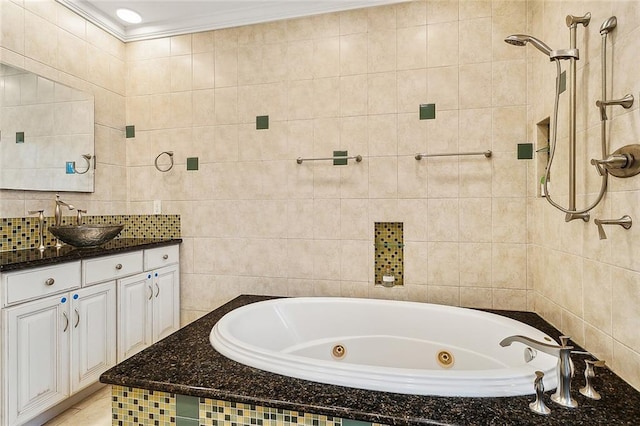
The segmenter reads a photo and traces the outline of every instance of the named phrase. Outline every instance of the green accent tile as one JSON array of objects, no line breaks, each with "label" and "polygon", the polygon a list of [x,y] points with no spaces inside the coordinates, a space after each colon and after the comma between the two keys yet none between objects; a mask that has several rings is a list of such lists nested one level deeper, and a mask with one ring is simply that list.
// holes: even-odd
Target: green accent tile
[{"label": "green accent tile", "polygon": [[263,116],[256,116],[256,129],[258,130],[269,129],[269,117],[270,116],[267,115]]},{"label": "green accent tile", "polygon": [[419,108],[419,110],[420,120],[431,119],[435,119],[436,115],[436,105],[434,104],[421,104]]},{"label": "green accent tile", "polygon": [[184,417],[190,419],[199,419],[199,398],[191,396],[176,394],[176,415],[180,417]]},{"label": "green accent tile", "polygon": [[373,423],[361,421],[356,420],[344,419],[343,420],[342,426],[371,426],[372,424]]},{"label": "green accent tile", "polygon": [[348,155],[348,151],[333,151],[333,155],[334,159],[333,161],[333,165],[345,165],[349,164],[347,158],[342,159],[335,159],[335,157],[347,157]]},{"label": "green accent tile", "polygon": [[16,143],[24,143],[24,132],[16,132]]},{"label": "green accent tile", "polygon": [[199,426],[200,424],[199,419],[189,419],[181,417],[177,416],[179,417],[176,417],[176,426]]},{"label": "green accent tile", "polygon": [[560,76],[560,93],[563,93],[566,89],[566,71],[563,71]]},{"label": "green accent tile", "polygon": [[134,138],[135,136],[135,126],[131,125],[127,126],[126,125],[125,131],[126,129],[126,138]]},{"label": "green accent tile", "polygon": [[533,159],[533,144],[529,143],[525,143],[523,144],[518,144],[517,147],[517,159]]},{"label": "green accent tile", "polygon": [[187,159],[187,170],[198,170],[199,166],[199,164],[198,157],[190,157],[188,158]]}]

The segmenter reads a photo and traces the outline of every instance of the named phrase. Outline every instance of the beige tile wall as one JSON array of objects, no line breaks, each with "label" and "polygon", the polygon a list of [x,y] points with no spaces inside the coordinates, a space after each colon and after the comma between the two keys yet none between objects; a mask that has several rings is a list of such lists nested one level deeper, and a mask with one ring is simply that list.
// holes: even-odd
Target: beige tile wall
[{"label": "beige tile wall", "polygon": [[[121,214],[127,211],[126,164],[124,139],[125,107],[125,45],[121,42],[54,1],[24,0],[1,0],[0,5],[0,61],[30,71],[48,78],[93,94],[95,98],[95,149],[97,164],[94,193],[88,194],[70,193],[63,194],[64,199],[81,208],[87,209],[90,214]],[[47,192],[0,190],[0,216],[5,217],[24,217],[29,210],[44,209],[47,216],[53,216],[55,193]]]},{"label": "beige tile wall", "polygon": [[[153,199],[160,198],[169,211],[182,214],[185,261],[183,265],[183,313],[187,321],[242,293],[379,297],[509,309],[533,309],[533,291],[527,287],[527,162],[515,160],[516,144],[526,139],[526,66],[524,50],[506,48],[495,28],[526,28],[526,2],[500,2],[415,1],[402,4],[127,44],[127,122],[136,125],[136,139],[127,141],[131,212],[150,212]],[[374,289],[374,222],[404,222],[406,279],[404,288]],[[334,149],[365,156],[362,163],[341,167],[323,163],[295,163],[297,157],[330,156]],[[415,152],[441,153],[492,149],[495,156],[414,160]],[[165,150],[175,151],[176,166],[170,173],[160,173],[152,166],[155,156]],[[418,110],[420,103],[437,103],[437,120],[419,120]],[[256,115],[270,115],[270,130],[255,130]],[[200,171],[186,171],[186,157],[200,157]]]},{"label": "beige tile wall", "polygon": [[[528,200],[530,241],[528,263],[531,283],[535,290],[535,310],[608,363],[619,374],[636,387],[640,389],[640,343],[636,326],[640,318],[640,246],[635,225],[628,232],[617,226],[606,227],[608,239],[600,241],[593,218],[618,218],[627,213],[635,220],[640,212],[640,178],[619,179],[612,176],[609,181],[609,190],[603,202],[593,211],[589,222],[576,221],[564,223],[564,214],[551,207],[542,199],[533,197],[542,171],[531,167],[529,173]],[[619,98],[630,92],[638,97],[640,89],[638,52],[640,48],[640,2],[634,1],[569,2],[535,2],[529,2],[528,31],[557,48],[568,46],[569,33],[564,21],[567,14],[580,15],[591,11],[591,24],[585,29],[578,27],[578,45],[581,57],[578,65],[577,122],[578,206],[585,206],[594,200],[600,186],[600,179],[588,160],[601,157],[600,140],[600,116],[594,100],[601,99],[601,39],[598,30],[605,19],[613,15],[618,17],[618,26],[608,38],[609,59],[608,99]],[[535,142],[537,137],[535,124],[552,113],[554,94],[555,66],[533,48],[526,50],[529,79],[528,137]],[[608,108],[609,151],[640,141],[640,119],[637,101],[629,111],[619,107]],[[568,185],[567,174],[568,119],[566,93],[560,107],[565,109],[558,123],[558,159],[554,166],[552,194],[566,206]]]}]

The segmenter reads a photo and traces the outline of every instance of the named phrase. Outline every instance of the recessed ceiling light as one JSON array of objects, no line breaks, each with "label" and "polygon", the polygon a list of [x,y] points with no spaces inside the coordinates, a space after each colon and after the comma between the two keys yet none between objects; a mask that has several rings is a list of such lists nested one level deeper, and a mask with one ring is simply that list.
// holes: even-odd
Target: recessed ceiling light
[{"label": "recessed ceiling light", "polygon": [[124,21],[128,23],[136,24],[141,22],[142,21],[142,17],[136,12],[132,10],[124,8],[119,8],[121,9],[117,9],[116,13],[119,18]]}]

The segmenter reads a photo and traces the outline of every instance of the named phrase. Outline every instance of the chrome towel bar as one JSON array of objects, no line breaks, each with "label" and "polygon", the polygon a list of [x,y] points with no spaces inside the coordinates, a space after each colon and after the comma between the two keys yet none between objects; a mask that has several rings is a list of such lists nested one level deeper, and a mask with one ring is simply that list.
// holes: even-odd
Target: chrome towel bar
[{"label": "chrome towel bar", "polygon": [[489,158],[493,155],[491,150],[486,150],[488,151],[476,152],[452,153],[432,154],[422,153],[418,153],[414,156],[416,160],[420,160],[423,158],[437,157],[458,156],[468,156],[483,155],[487,158]]},{"label": "chrome towel bar", "polygon": [[301,164],[305,161],[323,161],[344,160],[355,159],[357,163],[362,161],[362,157],[361,155],[357,155],[355,156],[339,156],[320,158],[302,158],[300,157],[296,159],[297,164]]}]

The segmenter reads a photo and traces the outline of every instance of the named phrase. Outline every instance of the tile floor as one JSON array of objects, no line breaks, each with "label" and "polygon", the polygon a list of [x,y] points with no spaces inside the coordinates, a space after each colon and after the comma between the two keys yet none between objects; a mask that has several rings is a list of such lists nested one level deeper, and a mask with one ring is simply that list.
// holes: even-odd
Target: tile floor
[{"label": "tile floor", "polygon": [[111,387],[107,386],[86,398],[46,423],[45,426],[109,426],[112,424],[111,419]]}]

